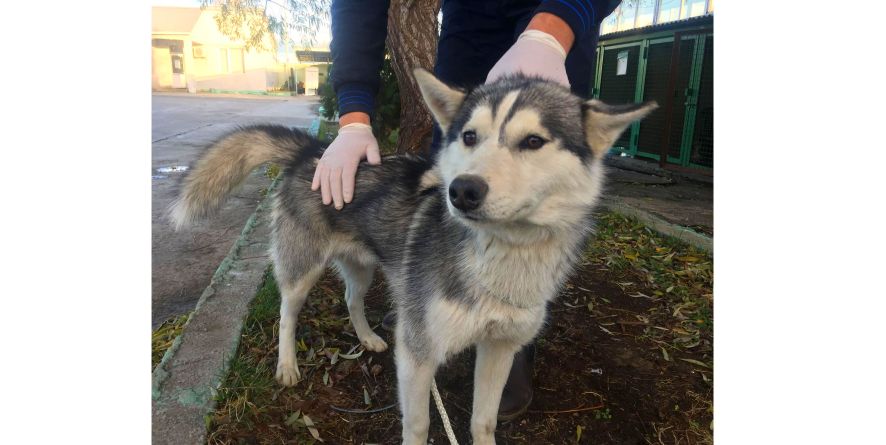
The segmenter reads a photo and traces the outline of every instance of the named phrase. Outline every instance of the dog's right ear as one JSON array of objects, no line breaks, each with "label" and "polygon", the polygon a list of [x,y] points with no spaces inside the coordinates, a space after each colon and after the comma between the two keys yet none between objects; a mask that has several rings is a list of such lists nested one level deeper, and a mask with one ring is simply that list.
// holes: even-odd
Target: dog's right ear
[{"label": "dog's right ear", "polygon": [[465,96],[465,92],[450,88],[426,70],[418,68],[413,71],[416,81],[421,91],[424,101],[440,127],[445,132],[461,105]]},{"label": "dog's right ear", "polygon": [[617,105],[609,105],[593,98],[583,104],[582,109],[584,116],[587,141],[592,151],[598,159],[606,153],[621,134],[631,123],[644,117],[659,106],[654,100],[639,104]]}]

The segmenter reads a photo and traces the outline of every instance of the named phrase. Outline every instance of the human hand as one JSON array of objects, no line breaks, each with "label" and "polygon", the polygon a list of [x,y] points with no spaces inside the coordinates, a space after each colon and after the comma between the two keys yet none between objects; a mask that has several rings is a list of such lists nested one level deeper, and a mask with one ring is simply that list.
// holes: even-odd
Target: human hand
[{"label": "human hand", "polygon": [[341,127],[336,138],[324,152],[317,165],[312,183],[311,190],[315,191],[321,189],[322,203],[326,206],[334,201],[335,209],[341,209],[345,203],[350,203],[354,194],[356,172],[360,161],[365,158],[371,164],[376,165],[381,163],[378,143],[373,135],[371,126],[364,123],[351,123]]},{"label": "human hand", "polygon": [[537,76],[555,81],[565,86],[569,87],[569,82],[565,67],[565,61],[567,53],[574,42],[574,35],[566,22],[554,15],[546,13],[539,13],[531,20],[526,29],[518,38],[514,44],[499,60],[488,73],[486,83],[490,83],[506,75],[519,72],[532,76]]}]

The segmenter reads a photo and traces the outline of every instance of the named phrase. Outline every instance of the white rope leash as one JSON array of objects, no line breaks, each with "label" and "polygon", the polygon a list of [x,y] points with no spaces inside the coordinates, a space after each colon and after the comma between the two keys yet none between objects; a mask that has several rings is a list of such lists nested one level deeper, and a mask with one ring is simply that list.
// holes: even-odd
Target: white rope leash
[{"label": "white rope leash", "polygon": [[451,425],[450,420],[443,405],[442,399],[438,390],[435,380],[432,381],[431,391],[435,401],[436,406],[441,417],[445,431],[451,445],[459,445]]}]

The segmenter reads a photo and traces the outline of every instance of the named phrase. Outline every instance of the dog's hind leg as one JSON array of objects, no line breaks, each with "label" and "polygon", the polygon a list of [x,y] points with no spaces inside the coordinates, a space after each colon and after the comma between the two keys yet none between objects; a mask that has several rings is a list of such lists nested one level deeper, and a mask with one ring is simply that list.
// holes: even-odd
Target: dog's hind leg
[{"label": "dog's hind leg", "polygon": [[362,345],[367,349],[374,352],[384,352],[388,347],[387,343],[379,336],[373,332],[365,317],[364,298],[372,282],[375,264],[363,264],[352,259],[338,258],[335,263],[346,286],[345,297],[351,322]]},{"label": "dog's hind leg", "polygon": [[315,264],[308,267],[297,277],[293,270],[288,270],[275,261],[275,274],[277,278],[281,296],[278,362],[275,376],[277,381],[285,386],[293,386],[300,380],[300,373],[298,369],[296,354],[296,324],[299,312],[307,298],[309,292],[321,275],[325,268],[325,264]]},{"label": "dog's hind leg", "polygon": [[398,392],[399,402],[402,414],[402,444],[407,445],[426,445],[430,421],[429,414],[429,402],[431,385],[438,365],[430,360],[419,360],[404,343],[404,331],[402,320],[398,313],[398,322],[396,328],[395,357],[398,382]]},{"label": "dog's hind leg", "polygon": [[474,379],[474,388],[471,430],[474,445],[487,445],[496,444],[494,435],[501,396],[513,362],[513,357],[519,346],[508,342],[490,341],[477,343]]}]

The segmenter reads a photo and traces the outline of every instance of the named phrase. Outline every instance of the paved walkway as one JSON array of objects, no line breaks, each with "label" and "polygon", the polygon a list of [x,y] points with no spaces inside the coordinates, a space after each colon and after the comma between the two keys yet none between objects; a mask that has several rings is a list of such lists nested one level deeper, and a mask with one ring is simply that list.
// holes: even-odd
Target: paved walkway
[{"label": "paved walkway", "polygon": [[206,429],[205,416],[213,410],[216,404],[214,390],[220,386],[227,374],[230,360],[236,353],[243,324],[249,311],[249,305],[257,290],[268,264],[270,203],[267,198],[244,223],[242,231],[211,278],[211,283],[202,293],[196,309],[187,322],[182,333],[175,341],[153,373],[152,392],[152,443],[159,445],[194,445],[206,443]]},{"label": "paved walkway", "polygon": [[641,218],[647,223],[652,219],[657,219],[675,226],[689,229],[709,238],[713,238],[713,178],[700,176],[692,178],[659,169],[657,165],[636,160],[612,159],[607,157],[608,173],[604,202],[611,204],[610,208],[620,210],[613,206],[621,206],[621,210],[635,211],[649,214],[649,219]]},{"label": "paved walkway", "polygon": [[255,210],[270,182],[260,169],[252,173],[240,188],[234,191],[217,215],[180,232],[174,232],[165,217],[166,209],[179,193],[181,182],[187,171],[210,143],[238,126],[254,123],[272,123],[307,128],[315,118],[319,102],[318,97],[275,97],[220,95],[193,95],[178,93],[155,93],[152,98],[152,329],[165,320],[191,311],[219,265],[241,232],[247,219]]}]

